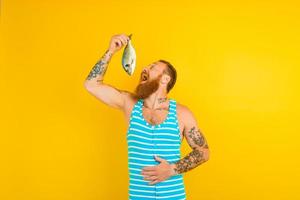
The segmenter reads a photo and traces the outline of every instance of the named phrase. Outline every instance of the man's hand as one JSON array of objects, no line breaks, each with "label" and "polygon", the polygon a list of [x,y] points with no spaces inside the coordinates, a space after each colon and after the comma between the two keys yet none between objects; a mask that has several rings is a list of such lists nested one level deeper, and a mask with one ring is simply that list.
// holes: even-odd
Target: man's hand
[{"label": "man's hand", "polygon": [[113,54],[118,51],[124,46],[127,45],[127,44],[130,39],[126,34],[120,34],[112,36],[112,37],[110,41],[109,48],[108,48]]},{"label": "man's hand", "polygon": [[141,174],[144,176],[144,180],[148,180],[152,182],[149,182],[150,185],[155,184],[159,182],[163,181],[176,174],[174,170],[174,164],[171,164],[169,163],[165,160],[157,156],[155,156],[155,159],[161,163],[159,165],[153,166],[144,167]]}]

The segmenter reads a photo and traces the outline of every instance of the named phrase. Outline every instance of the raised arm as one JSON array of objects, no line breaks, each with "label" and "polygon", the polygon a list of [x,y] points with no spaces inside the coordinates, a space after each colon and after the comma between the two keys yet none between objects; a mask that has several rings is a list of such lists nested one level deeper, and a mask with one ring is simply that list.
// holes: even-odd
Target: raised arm
[{"label": "raised arm", "polygon": [[184,128],[183,133],[189,145],[192,149],[192,151],[176,163],[172,164],[172,167],[177,175],[188,171],[207,161],[209,158],[209,148],[206,140],[203,134],[199,128],[195,117],[193,114],[187,107],[184,106],[180,109],[182,109],[182,114],[184,121]]},{"label": "raised arm", "polygon": [[90,93],[102,102],[109,106],[120,109],[124,109],[126,98],[130,97],[130,93],[124,90],[121,90],[103,82],[106,71],[109,63],[114,53],[121,49],[125,45],[128,43],[129,37],[123,33],[119,35],[114,35],[111,39],[109,47],[105,52],[103,56],[99,59],[90,72],[86,78],[84,84],[84,86],[87,90]]}]

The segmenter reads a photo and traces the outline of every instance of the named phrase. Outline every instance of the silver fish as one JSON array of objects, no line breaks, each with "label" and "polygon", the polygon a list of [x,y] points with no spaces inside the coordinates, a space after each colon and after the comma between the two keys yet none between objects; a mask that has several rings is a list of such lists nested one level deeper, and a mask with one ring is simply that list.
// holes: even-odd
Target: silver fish
[{"label": "silver fish", "polygon": [[130,39],[124,49],[122,57],[122,63],[123,69],[128,73],[126,74],[132,75],[134,72],[136,64],[136,55],[134,47],[132,46],[131,39],[132,34],[130,34],[129,37]]}]

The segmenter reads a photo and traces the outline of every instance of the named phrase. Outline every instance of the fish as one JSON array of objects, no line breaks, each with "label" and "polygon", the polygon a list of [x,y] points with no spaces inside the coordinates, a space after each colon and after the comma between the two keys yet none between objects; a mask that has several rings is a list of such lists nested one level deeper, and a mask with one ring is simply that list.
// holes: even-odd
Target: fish
[{"label": "fish", "polygon": [[131,41],[132,34],[131,34],[127,37],[129,37],[129,40],[127,44],[124,49],[122,57],[122,64],[123,68],[127,74],[131,76],[134,73],[136,65],[136,53]]}]

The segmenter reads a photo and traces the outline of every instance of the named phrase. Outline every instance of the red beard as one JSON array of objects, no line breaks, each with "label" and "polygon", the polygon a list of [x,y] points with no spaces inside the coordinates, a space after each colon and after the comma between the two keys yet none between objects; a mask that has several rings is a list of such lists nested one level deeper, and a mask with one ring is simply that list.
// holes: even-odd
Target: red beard
[{"label": "red beard", "polygon": [[155,79],[151,81],[148,81],[142,84],[140,84],[136,87],[135,92],[136,98],[140,99],[144,99],[148,97],[155,92],[156,92],[159,87],[159,83],[161,76],[160,76]]}]

